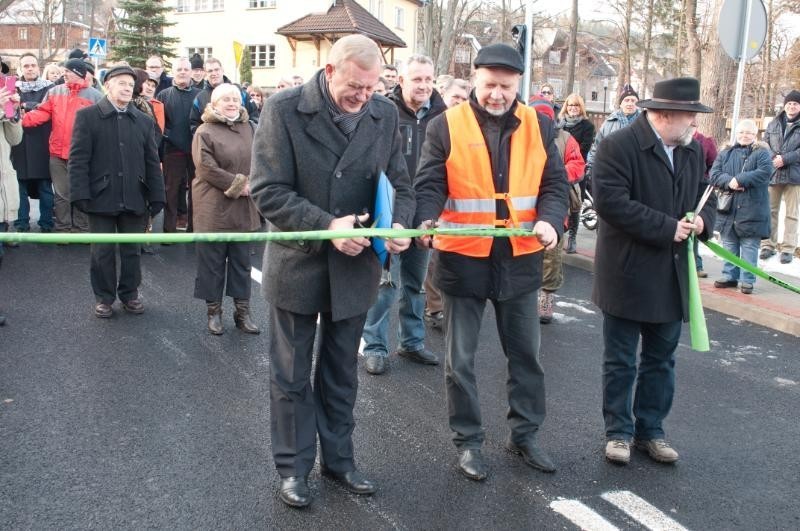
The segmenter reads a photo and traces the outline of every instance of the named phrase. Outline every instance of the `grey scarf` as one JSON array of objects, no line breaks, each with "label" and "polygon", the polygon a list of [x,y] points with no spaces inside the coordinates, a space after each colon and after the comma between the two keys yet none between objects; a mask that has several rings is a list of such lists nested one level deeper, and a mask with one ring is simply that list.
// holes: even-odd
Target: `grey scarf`
[{"label": "grey scarf", "polygon": [[319,76],[319,86],[333,121],[344,135],[349,139],[357,127],[359,122],[368,110],[370,101],[369,98],[361,110],[355,113],[344,113],[334,102],[329,93],[326,79],[322,71]]}]

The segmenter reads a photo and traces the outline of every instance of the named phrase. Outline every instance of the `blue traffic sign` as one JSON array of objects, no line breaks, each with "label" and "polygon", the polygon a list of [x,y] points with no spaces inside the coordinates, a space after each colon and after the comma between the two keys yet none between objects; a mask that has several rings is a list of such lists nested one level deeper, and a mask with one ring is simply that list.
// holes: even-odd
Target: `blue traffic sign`
[{"label": "blue traffic sign", "polygon": [[106,39],[94,38],[95,37],[89,39],[89,50],[88,55],[93,58],[101,58],[107,56],[107,43]]}]

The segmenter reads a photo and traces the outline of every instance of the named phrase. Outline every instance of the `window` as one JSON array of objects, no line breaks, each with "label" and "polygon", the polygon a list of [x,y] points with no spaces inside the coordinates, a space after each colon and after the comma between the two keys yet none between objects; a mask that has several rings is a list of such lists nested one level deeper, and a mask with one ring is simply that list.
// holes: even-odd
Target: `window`
[{"label": "window", "polygon": [[275,45],[249,45],[247,48],[250,55],[251,66],[254,68],[274,68],[276,65],[276,49]]},{"label": "window", "polygon": [[249,7],[254,9],[259,8],[276,8],[277,0],[249,0]]},{"label": "window", "polygon": [[190,57],[196,53],[200,55],[204,60],[209,58],[213,56],[213,48],[209,46],[209,47],[187,47],[186,57]]},{"label": "window", "polygon": [[176,5],[176,12],[181,13],[196,12],[219,11],[224,10],[224,0],[177,0]]},{"label": "window", "polygon": [[18,38],[21,40],[27,40],[28,38],[28,32],[27,28],[19,28],[18,34]]},{"label": "window", "polygon": [[376,18],[381,21],[383,20],[383,0],[369,0],[369,12]]},{"label": "window", "polygon": [[402,30],[404,29],[405,18],[404,9],[399,7],[395,7],[394,14],[394,22],[395,28]]}]

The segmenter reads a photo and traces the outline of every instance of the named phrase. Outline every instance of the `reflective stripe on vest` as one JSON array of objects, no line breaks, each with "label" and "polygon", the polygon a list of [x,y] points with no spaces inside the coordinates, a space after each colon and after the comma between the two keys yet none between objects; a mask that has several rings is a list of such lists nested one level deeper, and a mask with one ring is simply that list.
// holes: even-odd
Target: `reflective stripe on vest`
[{"label": "reflective stripe on vest", "polygon": [[[445,111],[451,142],[451,150],[446,162],[448,197],[439,220],[439,226],[443,228],[481,228],[512,227],[532,230],[536,217],[536,208],[540,182],[546,159],[546,152],[542,142],[537,116],[533,109],[518,104],[514,113],[521,123],[511,136],[511,146],[507,180],[508,192],[497,193],[495,189],[489,153],[479,124],[468,101]],[[435,247],[441,250],[476,257],[489,257],[493,238],[438,235],[435,239]],[[543,249],[536,237],[511,237],[511,242],[514,256],[532,253]],[[497,219],[497,200],[505,201],[509,212],[509,219]]]}]

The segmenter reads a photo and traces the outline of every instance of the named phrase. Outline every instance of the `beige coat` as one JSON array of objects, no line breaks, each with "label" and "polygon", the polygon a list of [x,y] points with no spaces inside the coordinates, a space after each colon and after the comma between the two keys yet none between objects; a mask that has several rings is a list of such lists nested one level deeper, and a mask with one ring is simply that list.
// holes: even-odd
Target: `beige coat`
[{"label": "beige coat", "polygon": [[2,126],[2,134],[0,134],[0,222],[12,222],[17,219],[19,204],[19,192],[17,176],[10,159],[11,147],[19,144],[22,140],[23,131],[21,125],[17,122],[12,122],[2,118],[0,122]]},{"label": "beige coat", "polygon": [[253,128],[249,122],[247,112],[243,108],[237,121],[224,120],[213,112],[209,104],[203,115],[203,124],[197,129],[192,144],[192,154],[196,169],[196,175],[192,187],[193,215],[193,227],[196,232],[244,232],[255,231],[260,228],[259,214],[250,196],[241,195],[249,183],[250,163],[253,140]]}]

